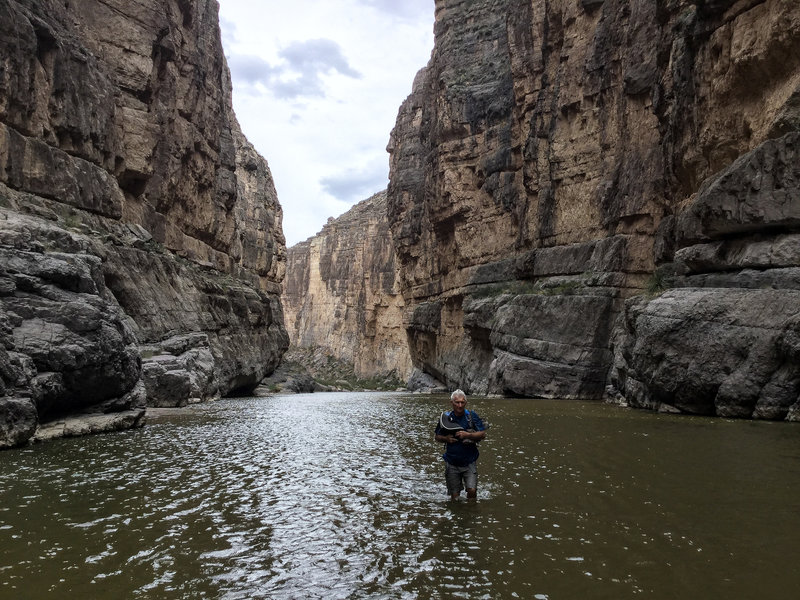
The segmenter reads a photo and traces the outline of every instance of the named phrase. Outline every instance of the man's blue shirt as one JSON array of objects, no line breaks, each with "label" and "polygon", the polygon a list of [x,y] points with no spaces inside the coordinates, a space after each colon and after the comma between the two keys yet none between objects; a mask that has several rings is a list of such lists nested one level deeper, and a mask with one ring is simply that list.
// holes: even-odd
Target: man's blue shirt
[{"label": "man's blue shirt", "polygon": [[[466,443],[458,441],[454,443],[447,443],[443,459],[450,464],[457,466],[465,466],[477,460],[479,455],[478,447],[476,443]],[[472,428],[477,431],[483,431],[486,429],[480,417],[473,411],[469,411],[465,409],[465,413],[459,418],[454,415],[452,411],[448,411],[454,421],[456,422],[466,430],[470,428],[469,420],[467,416],[468,412],[472,418]],[[437,422],[435,434],[440,435],[446,435],[449,433],[442,428],[440,422]]]}]

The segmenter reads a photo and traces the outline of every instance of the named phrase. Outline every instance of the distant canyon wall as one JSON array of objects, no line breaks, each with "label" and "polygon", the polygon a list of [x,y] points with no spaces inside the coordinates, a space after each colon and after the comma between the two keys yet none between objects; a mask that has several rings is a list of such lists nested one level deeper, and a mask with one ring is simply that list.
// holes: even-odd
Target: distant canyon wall
[{"label": "distant canyon wall", "polygon": [[287,274],[283,296],[287,328],[292,344],[301,347],[321,347],[338,358],[353,364],[357,376],[366,378],[393,372],[402,379],[410,375],[411,363],[403,320],[403,296],[399,293],[393,243],[386,216],[386,192],[381,192],[359,203],[339,218],[330,220],[317,235],[287,250]]},{"label": "distant canyon wall", "polygon": [[279,300],[285,269],[285,244],[281,228],[282,213],[267,164],[244,138],[232,110],[230,77],[221,46],[216,0],[145,0],[133,3],[120,0],[8,0],[0,4],[0,338],[0,446],[21,443],[35,433],[37,424],[77,411],[124,411],[144,405],[175,405],[251,387],[276,367],[288,343]]},{"label": "distant canyon wall", "polygon": [[412,363],[446,383],[473,392],[545,397],[602,398],[609,394],[632,405],[694,413],[776,419],[797,418],[800,392],[800,166],[800,12],[794,0],[472,0],[436,0],[435,49],[401,108],[390,140],[391,168],[387,210],[396,251]]}]

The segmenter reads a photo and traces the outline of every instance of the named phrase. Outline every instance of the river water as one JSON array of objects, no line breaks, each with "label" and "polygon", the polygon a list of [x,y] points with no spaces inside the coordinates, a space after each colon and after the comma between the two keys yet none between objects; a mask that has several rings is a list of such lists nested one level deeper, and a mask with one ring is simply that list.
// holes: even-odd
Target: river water
[{"label": "river water", "polygon": [[60,441],[0,453],[0,598],[431,598],[616,599],[625,598],[792,599],[800,589],[800,425],[658,415],[596,403],[509,399],[469,399],[469,406],[491,425],[480,452],[478,501],[450,501],[445,493],[440,445],[433,443],[433,425],[448,398],[384,393],[333,393],[232,399],[155,415],[142,430]]}]

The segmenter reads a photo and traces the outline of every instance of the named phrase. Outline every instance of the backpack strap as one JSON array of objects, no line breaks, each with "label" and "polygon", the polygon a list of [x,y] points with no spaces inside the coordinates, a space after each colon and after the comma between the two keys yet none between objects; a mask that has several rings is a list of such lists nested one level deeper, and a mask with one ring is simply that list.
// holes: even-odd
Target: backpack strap
[{"label": "backpack strap", "polygon": [[[474,422],[472,414],[468,409],[465,409],[465,414],[467,418],[468,422],[468,429],[475,429],[474,424]],[[452,411],[446,411],[445,413],[448,417],[452,415]]]}]

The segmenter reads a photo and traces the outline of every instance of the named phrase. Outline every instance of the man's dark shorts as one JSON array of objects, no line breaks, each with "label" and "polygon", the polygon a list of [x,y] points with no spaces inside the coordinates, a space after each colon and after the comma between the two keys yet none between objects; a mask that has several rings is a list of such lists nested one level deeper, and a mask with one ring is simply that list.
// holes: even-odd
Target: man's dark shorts
[{"label": "man's dark shorts", "polygon": [[475,461],[466,466],[456,466],[449,463],[445,462],[445,474],[448,492],[450,494],[458,494],[463,488],[472,489],[477,489],[477,466]]}]

